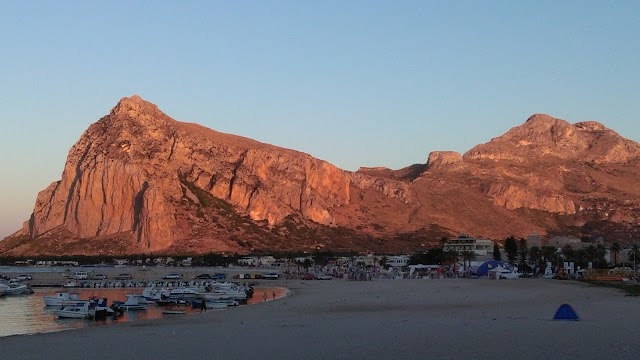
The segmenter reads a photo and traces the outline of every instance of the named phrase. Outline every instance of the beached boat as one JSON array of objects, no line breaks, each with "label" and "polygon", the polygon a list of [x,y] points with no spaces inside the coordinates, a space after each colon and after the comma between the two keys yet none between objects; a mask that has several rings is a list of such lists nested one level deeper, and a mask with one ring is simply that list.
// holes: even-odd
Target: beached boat
[{"label": "beached boat", "polygon": [[163,314],[174,315],[179,315],[184,314],[187,312],[183,310],[170,310],[168,309],[163,311]]},{"label": "beached boat", "polygon": [[175,288],[170,291],[170,298],[187,299],[192,299],[197,297],[197,296],[202,292],[197,289],[196,289],[189,287],[178,287],[180,288]]},{"label": "beached boat", "polygon": [[119,309],[122,309],[127,311],[136,310],[145,310],[147,309],[147,305],[139,302],[140,296],[141,295],[126,295],[128,299],[124,302],[118,301],[114,301],[113,306]]},{"label": "beached boat", "polygon": [[32,289],[27,285],[26,284],[14,283],[0,283],[0,287],[3,291],[5,296],[11,295],[15,295],[32,294],[34,293]]},{"label": "beached boat", "polygon": [[169,298],[171,292],[169,289],[163,288],[151,287],[147,287],[142,291],[142,296],[144,296],[147,301],[151,301],[155,302]]},{"label": "beached boat", "polygon": [[54,314],[60,318],[88,319],[92,319],[95,315],[95,310],[90,307],[90,301],[85,301],[80,304],[71,306],[67,306],[60,310],[54,310]]},{"label": "beached boat", "polygon": [[79,298],[79,293],[61,292],[57,292],[52,297],[51,295],[43,296],[44,302],[46,306],[70,306],[77,305],[84,301]]}]

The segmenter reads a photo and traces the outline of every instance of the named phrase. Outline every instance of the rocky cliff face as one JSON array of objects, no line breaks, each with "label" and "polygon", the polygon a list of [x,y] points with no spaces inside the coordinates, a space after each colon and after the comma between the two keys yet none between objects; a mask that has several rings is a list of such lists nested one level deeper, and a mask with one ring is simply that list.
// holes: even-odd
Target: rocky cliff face
[{"label": "rocky cliff face", "polygon": [[460,232],[498,239],[511,235],[524,236],[532,230],[542,234],[570,232],[574,234],[601,235],[614,231],[617,237],[638,234],[637,210],[640,206],[640,146],[595,122],[570,123],[544,115],[533,115],[524,124],[462,155],[454,152],[431,152],[427,164],[416,164],[404,169],[363,168],[353,174],[303,153],[208,129],[196,124],[175,121],[138,96],[122,99],[107,115],[89,127],[69,152],[61,179],[38,194],[33,214],[23,227],[22,235],[0,243],[0,252],[11,254],[72,252],[77,253],[205,252],[210,251],[301,250],[322,247],[357,250],[409,250]]}]

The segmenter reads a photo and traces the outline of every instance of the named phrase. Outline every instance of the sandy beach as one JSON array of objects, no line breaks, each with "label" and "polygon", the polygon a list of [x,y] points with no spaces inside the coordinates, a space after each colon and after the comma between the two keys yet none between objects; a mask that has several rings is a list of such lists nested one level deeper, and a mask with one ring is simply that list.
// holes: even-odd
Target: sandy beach
[{"label": "sandy beach", "polygon": [[[575,358],[586,359],[629,359],[640,358],[637,342],[640,334],[640,314],[637,297],[629,297],[614,289],[592,287],[575,282],[534,279],[504,281],[449,279],[445,280],[378,280],[363,282],[340,280],[320,281],[282,280],[265,282],[272,286],[288,286],[290,295],[281,299],[225,311],[100,327],[95,327],[52,333],[0,338],[0,348],[3,359],[129,359],[133,358],[148,359],[208,358],[221,359],[362,359],[369,358],[408,359],[486,359],[490,358],[547,359]],[[555,310],[563,303],[570,303],[581,317],[581,321],[552,321]]]}]

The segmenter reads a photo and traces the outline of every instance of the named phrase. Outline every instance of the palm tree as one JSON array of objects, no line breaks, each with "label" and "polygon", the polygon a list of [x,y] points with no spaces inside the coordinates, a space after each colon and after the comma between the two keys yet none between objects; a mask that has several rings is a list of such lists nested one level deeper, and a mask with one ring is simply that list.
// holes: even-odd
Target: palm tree
[{"label": "palm tree", "polygon": [[467,261],[469,264],[470,267],[470,262],[476,259],[476,255],[475,252],[467,250],[466,250],[461,253],[463,261],[465,273],[467,269]]},{"label": "palm tree", "polygon": [[615,242],[611,245],[610,250],[614,257],[614,264],[612,265],[616,266],[617,264],[617,256],[619,253],[621,249],[621,247],[619,243],[617,242]]}]

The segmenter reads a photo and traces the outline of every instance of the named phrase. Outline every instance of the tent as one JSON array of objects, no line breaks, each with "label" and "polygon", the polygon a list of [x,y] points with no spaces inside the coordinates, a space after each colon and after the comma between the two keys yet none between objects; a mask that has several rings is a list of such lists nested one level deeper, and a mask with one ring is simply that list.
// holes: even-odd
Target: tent
[{"label": "tent", "polygon": [[477,268],[476,273],[477,276],[484,276],[488,275],[489,270],[494,269],[500,267],[504,267],[504,263],[501,261],[491,260],[483,263]]},{"label": "tent", "polygon": [[572,320],[576,321],[579,320],[579,317],[573,308],[568,304],[562,304],[558,309],[553,319],[556,320]]}]

